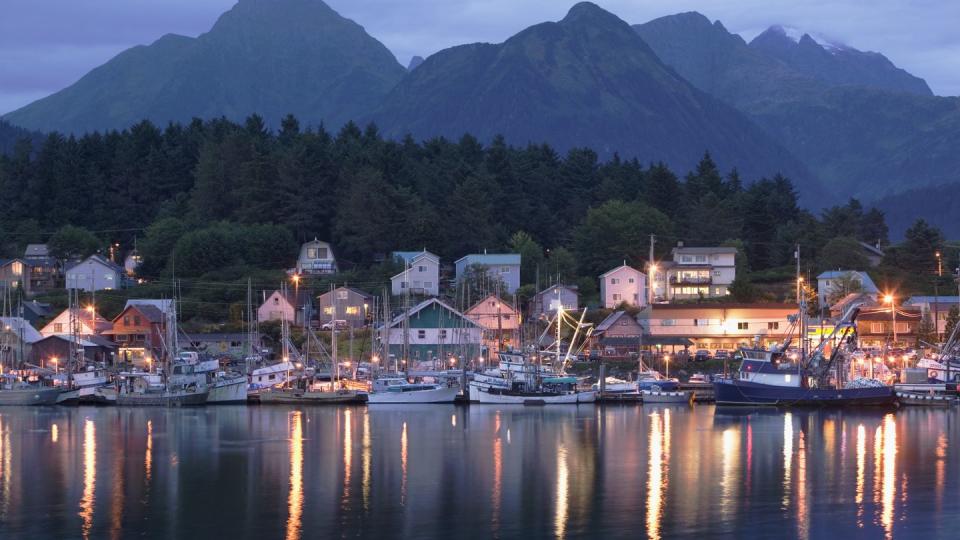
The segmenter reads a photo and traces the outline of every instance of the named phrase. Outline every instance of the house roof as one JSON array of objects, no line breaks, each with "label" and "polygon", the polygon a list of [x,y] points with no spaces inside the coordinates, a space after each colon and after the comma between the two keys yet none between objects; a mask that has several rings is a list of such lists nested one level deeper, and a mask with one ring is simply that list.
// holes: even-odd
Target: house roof
[{"label": "house roof", "polygon": [[629,318],[630,316],[627,312],[622,310],[614,312],[609,315],[600,323],[595,327],[594,334],[601,333],[614,326],[621,318],[625,316]]},{"label": "house roof", "polygon": [[795,310],[798,308],[797,304],[785,303],[693,303],[689,304],[653,304],[650,306],[653,311],[672,310],[691,310],[714,309],[788,309]]},{"label": "house roof", "polygon": [[938,303],[946,305],[955,305],[960,304],[960,296],[911,296],[904,303],[904,305],[910,305],[931,304]]},{"label": "house roof", "polygon": [[46,257],[50,256],[48,244],[27,244],[25,251],[25,257]]},{"label": "house roof", "polygon": [[[248,334],[244,333],[192,333],[185,336],[187,340],[194,342],[209,342],[232,341],[241,341],[245,342],[248,338]],[[259,334],[257,338],[259,341]]]},{"label": "house roof", "polygon": [[490,254],[470,254],[460,258],[454,264],[458,264],[462,261],[466,261],[467,264],[496,265],[521,265],[521,255],[512,253]]},{"label": "house roof", "polygon": [[401,323],[405,317],[411,317],[434,304],[438,304],[440,308],[447,310],[471,325],[478,326],[476,322],[471,319],[452,307],[436,298],[430,298],[419,303],[404,314],[399,315],[392,320],[390,324],[391,328]]},{"label": "house roof", "polygon": [[27,321],[20,317],[0,317],[0,323],[2,326],[3,330],[7,330],[19,336],[22,330],[23,342],[32,344],[43,338],[42,334],[38,331]]},{"label": "house roof", "polygon": [[696,254],[736,254],[738,248],[730,247],[719,247],[674,247],[672,251],[673,253]]},{"label": "house roof", "polygon": [[853,270],[836,270],[834,271],[825,271],[817,276],[817,280],[838,279],[851,274],[859,278],[861,281],[863,292],[870,293],[878,293],[879,290],[868,274],[866,272]]},{"label": "house roof", "polygon": [[536,294],[536,296],[541,296],[552,292],[558,289],[565,289],[575,294],[578,294],[578,288],[576,285],[572,285],[554,284],[541,291]]},{"label": "house roof", "polygon": [[884,251],[876,246],[865,242],[859,242],[862,247],[867,251],[873,255],[881,257],[885,256],[884,255]]},{"label": "house roof", "polygon": [[124,307],[124,309],[134,305],[149,305],[155,307],[164,313],[170,313],[173,308],[173,300],[169,299],[128,299]]},{"label": "house roof", "polygon": [[392,252],[392,257],[402,259],[404,263],[411,264],[416,260],[423,257],[427,257],[439,262],[439,257],[431,252],[424,250],[419,251],[396,251]]},{"label": "house roof", "polygon": [[127,309],[133,308],[140,312],[152,323],[164,323],[164,313],[154,305],[142,304],[130,306]]},{"label": "house roof", "polygon": [[81,261],[76,261],[67,264],[66,271],[69,271],[79,266],[95,262],[118,273],[123,273],[124,269],[118,265],[110,261],[98,254],[94,254]]},{"label": "house roof", "polygon": [[505,312],[509,314],[515,314],[519,312],[509,303],[504,301],[495,294],[491,293],[465,311],[467,315],[490,301],[499,301],[501,305],[501,312]]},{"label": "house roof", "polygon": [[[89,325],[92,323],[94,331],[99,331],[108,328],[112,325],[112,321],[106,319],[96,312],[91,313],[88,309],[84,309],[79,307],[73,307],[75,317]],[[69,317],[69,307],[58,314],[54,319],[54,320],[64,316]],[[44,328],[45,329],[54,324],[51,320]]]},{"label": "house roof", "polygon": [[39,317],[43,317],[49,315],[51,311],[51,305],[48,303],[43,303],[32,300],[34,301],[24,302],[22,305],[23,308],[32,312]]},{"label": "house roof", "polygon": [[628,269],[639,274],[643,274],[643,272],[626,264],[621,265],[608,271],[600,276],[600,278],[608,277],[607,276],[623,269]]},{"label": "house roof", "polygon": [[108,339],[98,336],[94,336],[78,337],[74,340],[69,334],[54,334],[41,339],[41,341],[53,340],[55,339],[68,342],[73,341],[78,345],[84,347],[98,347],[115,349],[118,345]]},{"label": "house roof", "polygon": [[361,296],[365,298],[372,299],[372,295],[361,290],[351,287],[345,286],[341,286],[331,291],[327,291],[317,297],[318,299],[322,299],[337,291],[345,290]]},{"label": "house roof", "polygon": [[863,301],[864,306],[874,306],[876,303],[872,296],[866,293],[849,293],[831,306],[831,311],[840,312],[845,312],[850,306],[859,301]]}]

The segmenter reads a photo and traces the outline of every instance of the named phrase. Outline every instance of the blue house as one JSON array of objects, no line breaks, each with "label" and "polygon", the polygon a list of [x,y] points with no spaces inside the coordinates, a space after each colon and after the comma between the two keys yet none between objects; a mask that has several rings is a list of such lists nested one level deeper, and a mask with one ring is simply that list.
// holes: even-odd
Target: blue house
[{"label": "blue house", "polygon": [[520,277],[521,255],[508,253],[502,254],[490,254],[484,253],[466,255],[455,262],[457,283],[461,281],[468,270],[484,271],[489,278],[499,278],[503,283],[507,293],[514,294],[520,286]]}]

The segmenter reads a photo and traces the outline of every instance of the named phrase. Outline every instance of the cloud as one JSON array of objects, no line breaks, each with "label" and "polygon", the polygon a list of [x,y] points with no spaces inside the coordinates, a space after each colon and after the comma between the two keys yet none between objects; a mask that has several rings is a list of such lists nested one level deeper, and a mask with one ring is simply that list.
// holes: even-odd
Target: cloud
[{"label": "cloud", "polygon": [[[71,84],[83,74],[131,46],[150,43],[168,32],[195,36],[208,30],[220,15],[236,2],[227,0],[4,0],[4,15],[0,19],[0,111],[10,110]],[[600,0],[599,4],[632,24],[679,12],[697,10],[714,20],[720,19],[729,30],[751,38],[771,24],[783,24],[832,37],[860,49],[880,51],[909,72],[926,79],[935,92],[942,95],[960,95],[960,40],[954,26],[960,18],[960,2],[927,0],[808,0],[800,3],[794,0]],[[561,19],[575,1],[533,0],[327,0],[334,9],[364,26],[368,32],[389,47],[404,65],[414,55],[427,56],[448,47],[469,42],[501,42],[526,27],[544,21]]]}]

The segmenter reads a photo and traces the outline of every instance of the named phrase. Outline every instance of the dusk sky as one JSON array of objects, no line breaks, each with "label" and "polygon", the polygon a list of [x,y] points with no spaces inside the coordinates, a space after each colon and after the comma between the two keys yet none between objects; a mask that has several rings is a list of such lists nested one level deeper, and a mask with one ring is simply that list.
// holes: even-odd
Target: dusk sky
[{"label": "dusk sky", "polygon": [[[167,32],[195,36],[209,29],[220,13],[229,9],[236,0],[4,0],[0,28],[0,113],[10,111],[64,87],[128,47],[150,43]],[[938,95],[960,95],[960,34],[956,26],[960,18],[960,2],[951,0],[607,0],[596,2],[632,24],[679,12],[696,10],[749,39],[773,23],[791,26],[863,49],[883,52],[897,65],[926,80]],[[413,55],[427,56],[449,46],[477,41],[500,42],[527,26],[549,20],[559,20],[575,2],[552,0],[328,0],[328,5],[357,22],[394,52],[404,66]]]}]

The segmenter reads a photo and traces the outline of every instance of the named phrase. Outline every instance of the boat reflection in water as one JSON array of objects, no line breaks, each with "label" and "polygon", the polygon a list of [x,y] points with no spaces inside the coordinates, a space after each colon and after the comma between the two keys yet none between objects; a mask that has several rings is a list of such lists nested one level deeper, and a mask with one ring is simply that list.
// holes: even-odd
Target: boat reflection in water
[{"label": "boat reflection in water", "polygon": [[[221,407],[206,409],[16,409],[0,411],[0,538],[269,538],[306,539],[332,531],[363,538],[532,538],[637,537],[655,539],[686,537],[823,538],[955,538],[954,516],[960,513],[960,464],[951,457],[960,435],[950,428],[952,411],[925,409],[895,412],[742,410],[732,416],[703,405],[689,409],[613,407],[477,407],[466,409],[443,405],[359,408]],[[57,443],[49,434],[58,425]]]}]

